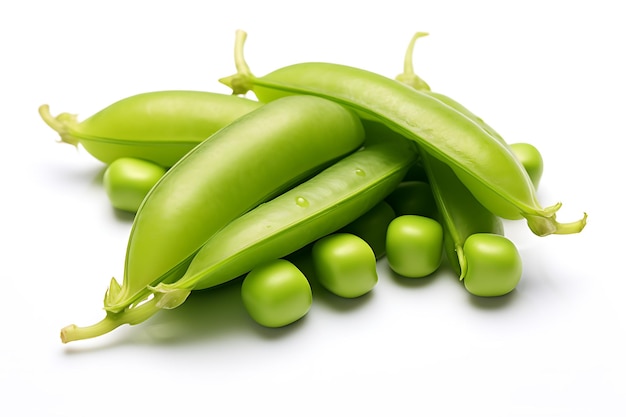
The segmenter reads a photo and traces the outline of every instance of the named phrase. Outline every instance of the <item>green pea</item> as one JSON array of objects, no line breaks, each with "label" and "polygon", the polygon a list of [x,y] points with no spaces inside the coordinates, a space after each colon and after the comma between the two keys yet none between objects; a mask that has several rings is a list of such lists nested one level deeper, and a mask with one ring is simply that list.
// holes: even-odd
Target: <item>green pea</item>
[{"label": "green pea", "polygon": [[103,178],[103,185],[106,193],[113,207],[117,209],[134,213],[136,212],[147,194],[150,190],[166,172],[165,168],[151,162],[139,159],[126,157],[115,160],[106,168]]},{"label": "green pea", "polygon": [[378,281],[376,266],[376,258],[372,249],[367,242],[355,235],[347,233],[337,233],[325,237],[317,241],[312,247],[312,257],[315,273],[321,285],[334,294],[346,298],[354,298],[359,297],[369,292],[374,288]]},{"label": "green pea", "polygon": [[354,234],[367,242],[373,251],[377,260],[385,256],[386,235],[390,222],[397,216],[392,208],[386,201],[382,201],[364,214],[342,229],[342,232]]},{"label": "green pea", "polygon": [[304,317],[310,309],[312,304],[312,293],[310,285],[303,273],[293,264],[287,260],[279,259],[262,264],[252,269],[244,279],[241,289],[243,303],[250,316],[258,323],[264,326],[273,328],[286,326]]},{"label": "green pea", "polygon": [[531,144],[527,143],[514,143],[509,145],[513,152],[524,167],[536,188],[538,188],[539,183],[543,173],[543,159],[541,154],[537,148]]},{"label": "green pea", "polygon": [[517,285],[521,278],[522,272],[522,260],[516,247],[510,240],[501,235],[484,233],[470,235],[465,242],[464,251],[467,262],[467,272],[463,280],[465,288],[473,295],[485,297],[501,296],[511,292]]},{"label": "green pea", "polygon": [[433,219],[421,216],[408,215],[398,217],[391,222],[387,234],[387,257],[390,268],[399,275],[412,278],[425,277],[435,272],[441,264],[443,255],[443,229],[440,223]]},{"label": "green pea", "polygon": [[403,215],[417,215],[434,218],[437,213],[437,209],[430,184],[424,181],[403,181],[386,199],[398,216]]}]

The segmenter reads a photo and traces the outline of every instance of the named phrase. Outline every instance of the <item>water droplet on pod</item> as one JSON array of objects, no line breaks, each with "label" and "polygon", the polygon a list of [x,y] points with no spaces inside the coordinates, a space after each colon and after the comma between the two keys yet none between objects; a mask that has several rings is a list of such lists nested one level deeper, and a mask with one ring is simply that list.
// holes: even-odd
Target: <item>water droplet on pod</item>
[{"label": "water droplet on pod", "polygon": [[310,202],[303,197],[297,197],[296,200],[296,204],[301,207],[308,207]]}]

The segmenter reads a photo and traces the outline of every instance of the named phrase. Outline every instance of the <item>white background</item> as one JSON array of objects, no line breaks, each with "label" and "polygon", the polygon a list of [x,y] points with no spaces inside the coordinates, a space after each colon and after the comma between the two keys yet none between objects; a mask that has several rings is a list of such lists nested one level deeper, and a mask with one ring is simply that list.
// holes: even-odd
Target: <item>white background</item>
[{"label": "white background", "polygon": [[[626,416],[625,316],[624,219],[625,67],[623,59],[626,31],[618,1],[367,1],[225,1],[216,2],[24,1],[0,5],[1,224],[0,315],[0,414],[7,416],[267,415],[286,416],[348,415],[429,416]],[[401,70],[405,48],[414,31],[428,31],[432,35],[417,42],[415,68],[434,90],[450,95],[487,120],[511,142],[524,141],[537,145],[547,164],[539,196],[545,206],[562,200],[561,221],[571,221],[588,211],[589,224],[581,235],[535,238],[522,223],[507,223],[509,235],[521,250],[525,271],[517,290],[505,298],[484,300],[470,297],[447,269],[423,280],[396,279],[380,263],[380,281],[373,293],[359,300],[340,300],[317,289],[313,308],[304,320],[281,330],[262,329],[246,317],[235,286],[193,297],[179,309],[162,313],[142,325],[122,328],[98,339],[62,345],[58,330],[69,323],[90,324],[101,318],[102,297],[111,276],[120,277],[131,218],[112,211],[99,181],[103,166],[83,151],[56,143],[57,135],[38,118],[37,106],[48,102],[54,115],[65,110],[85,118],[118,99],[141,92],[170,89],[194,89],[229,93],[216,79],[233,73],[232,51],[235,29],[249,32],[246,55],[253,72],[259,76],[281,66],[302,61],[328,61],[360,67],[393,77]]]}]

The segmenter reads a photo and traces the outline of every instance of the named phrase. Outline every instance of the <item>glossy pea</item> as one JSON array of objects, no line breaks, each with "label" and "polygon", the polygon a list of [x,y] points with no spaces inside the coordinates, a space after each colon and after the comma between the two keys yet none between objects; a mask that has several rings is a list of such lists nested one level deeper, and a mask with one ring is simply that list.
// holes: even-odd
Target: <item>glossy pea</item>
[{"label": "glossy pea", "polygon": [[492,136],[473,120],[457,110],[428,94],[414,89],[397,81],[362,69],[330,63],[301,63],[281,68],[259,78],[253,75],[243,57],[243,47],[246,36],[245,32],[238,30],[235,50],[237,74],[220,80],[240,95],[251,89],[260,101],[268,102],[287,95],[300,94],[314,95],[336,101],[353,109],[363,118],[383,123],[392,130],[419,144],[422,152],[426,152],[448,164],[477,199],[492,212],[507,219],[526,219],[530,229],[537,235],[579,233],[586,224],[586,215],[578,221],[563,224],[556,221],[556,212],[561,207],[560,203],[544,208],[539,202],[532,182],[521,164],[508,147]]},{"label": "glossy pea", "polygon": [[335,233],[318,240],[313,246],[311,254],[316,277],[322,286],[335,295],[345,298],[355,298],[365,295],[375,287],[378,281],[376,258],[373,250],[366,241],[355,235],[348,233]]},{"label": "glossy pea", "polygon": [[275,328],[289,325],[305,316],[312,306],[312,292],[309,282],[302,272],[292,262],[282,259],[265,262],[255,267],[247,274],[242,283],[241,292],[243,304],[249,314],[257,323],[267,327]]},{"label": "glossy pea", "polygon": [[533,145],[529,143],[514,143],[510,144],[511,149],[527,171],[535,187],[538,188],[543,173],[544,165],[543,158],[539,150]]},{"label": "glossy pea", "polygon": [[415,151],[408,141],[397,142],[391,141],[368,146],[342,159],[314,177],[232,221],[212,237],[197,253],[183,277],[172,283],[161,283],[154,288],[154,292],[160,299],[158,306],[164,308],[176,308],[191,291],[214,287],[244,274],[262,262],[287,256],[325,236],[338,231],[355,220],[382,201],[398,184],[416,157]]},{"label": "glossy pea", "polygon": [[463,281],[467,291],[476,296],[489,297],[501,296],[510,293],[516,287],[522,276],[522,261],[519,253],[513,243],[502,235],[480,233],[469,236],[464,245],[464,250],[467,261],[467,272]]},{"label": "glossy pea", "polygon": [[404,215],[396,218],[390,223],[387,235],[387,258],[389,266],[393,271],[402,276],[413,278],[425,277],[435,272],[441,265],[443,253],[443,229],[440,223],[433,219],[427,217],[412,215]]},{"label": "glossy pea", "polygon": [[385,256],[386,235],[389,223],[396,217],[396,214],[391,206],[386,201],[382,201],[364,214],[340,230],[345,233],[349,233],[357,236],[364,240],[372,249],[377,260]]},{"label": "glossy pea", "polygon": [[129,157],[148,160],[166,168],[170,167],[202,141],[226,125],[240,117],[262,106],[262,104],[242,97],[202,91],[157,91],[130,96],[112,104],[80,122],[75,114],[61,113],[55,117],[51,115],[48,104],[40,106],[39,113],[43,120],[60,135],[62,142],[76,146],[80,145],[95,158],[107,164],[123,157]]},{"label": "glossy pea", "polygon": [[165,174],[166,169],[161,166],[145,160],[134,158],[125,157],[117,159],[110,164],[106,169],[103,176],[103,186],[112,206],[117,209],[133,213],[135,213],[150,190],[159,180]]},{"label": "glossy pea", "polygon": [[424,216],[433,218],[436,217],[437,211],[430,184],[424,181],[403,181],[386,199],[398,216],[407,214]]}]

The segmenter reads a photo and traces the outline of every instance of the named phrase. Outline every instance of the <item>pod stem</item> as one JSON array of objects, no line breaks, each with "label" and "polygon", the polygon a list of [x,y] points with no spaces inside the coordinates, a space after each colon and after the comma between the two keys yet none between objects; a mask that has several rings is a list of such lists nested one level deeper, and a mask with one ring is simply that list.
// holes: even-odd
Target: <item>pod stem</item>
[{"label": "pod stem", "polygon": [[72,145],[76,147],[80,141],[69,133],[70,128],[78,124],[77,119],[77,115],[68,113],[61,113],[55,117],[50,114],[49,105],[45,104],[40,106],[38,110],[41,117],[47,125],[57,132],[60,136],[60,142]]},{"label": "pod stem", "polygon": [[138,324],[148,319],[162,309],[159,306],[159,295],[155,295],[154,297],[140,304],[131,307],[121,312],[117,313],[107,312],[106,317],[99,322],[90,326],[80,327],[74,324],[64,327],[60,333],[61,341],[64,343],[98,337],[112,331],[118,327],[125,324],[133,325]]},{"label": "pod stem", "polygon": [[[528,214],[524,214],[528,225],[532,232],[538,236],[543,237],[552,234],[573,234],[581,232],[586,225],[587,219],[587,213],[584,213],[582,218],[576,221],[567,223],[559,223],[556,219],[556,214],[541,216]],[[560,207],[560,204],[555,205]]]},{"label": "pod stem", "polygon": [[416,32],[412,38],[406,50],[404,61],[404,69],[403,73],[399,74],[395,79],[400,82],[410,86],[417,90],[426,91],[431,91],[430,86],[425,81],[415,74],[413,63],[413,54],[414,46],[417,40],[422,37],[428,36],[428,32]]},{"label": "pod stem", "polygon": [[234,56],[236,69],[237,73],[233,75],[219,79],[219,82],[226,85],[232,89],[232,95],[242,95],[253,89],[253,85],[251,81],[254,77],[250,70],[249,66],[245,60],[243,52],[246,39],[247,39],[247,33],[242,30],[237,30],[236,34]]}]

